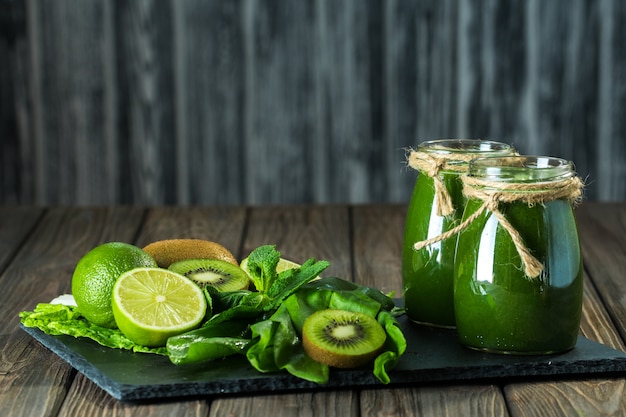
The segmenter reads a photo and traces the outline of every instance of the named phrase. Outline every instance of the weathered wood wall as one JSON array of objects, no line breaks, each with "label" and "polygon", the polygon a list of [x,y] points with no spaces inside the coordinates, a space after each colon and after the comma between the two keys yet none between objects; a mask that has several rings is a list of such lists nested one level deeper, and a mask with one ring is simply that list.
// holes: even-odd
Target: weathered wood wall
[{"label": "weathered wood wall", "polygon": [[560,156],[574,161],[580,175],[588,179],[587,199],[625,200],[626,132],[626,2],[619,0],[304,0],[143,0],[139,1],[79,0],[0,0],[0,84],[1,180],[0,203],[73,204],[230,204],[402,202],[408,201],[415,175],[405,169],[403,149],[428,139],[459,137],[486,138],[513,143],[522,153]]}]

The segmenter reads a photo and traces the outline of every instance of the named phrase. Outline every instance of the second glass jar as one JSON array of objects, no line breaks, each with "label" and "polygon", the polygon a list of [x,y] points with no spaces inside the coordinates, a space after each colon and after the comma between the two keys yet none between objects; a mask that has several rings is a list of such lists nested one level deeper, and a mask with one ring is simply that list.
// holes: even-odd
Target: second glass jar
[{"label": "second glass jar", "polygon": [[[498,216],[488,209],[483,212],[458,236],[455,266],[455,287],[454,291],[457,331],[462,344],[471,348],[499,353],[530,354],[544,354],[564,351],[572,348],[577,341],[581,316],[583,291],[583,265],[577,227],[572,204],[582,190],[582,184],[575,176],[571,162],[556,157],[522,157],[494,158],[477,159],[471,162],[469,176],[478,179],[482,185],[473,187],[480,193],[504,196],[503,201],[498,206]],[[520,235],[521,241],[542,267],[535,277],[528,276],[518,248],[511,234],[511,229]],[[467,202],[463,218],[467,219],[479,213],[485,203],[479,199],[470,197]],[[514,192],[522,198],[518,201],[510,198]],[[541,192],[548,197],[536,198]],[[554,197],[558,192],[566,195]]]}]

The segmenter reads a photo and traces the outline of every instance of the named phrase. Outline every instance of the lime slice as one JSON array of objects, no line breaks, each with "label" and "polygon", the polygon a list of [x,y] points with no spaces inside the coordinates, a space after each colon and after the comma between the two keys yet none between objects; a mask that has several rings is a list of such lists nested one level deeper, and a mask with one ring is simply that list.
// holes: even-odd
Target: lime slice
[{"label": "lime slice", "polygon": [[153,347],[164,346],[169,337],[180,334],[195,328],[200,324],[207,311],[207,302],[201,289],[189,279],[177,273],[159,268],[137,268],[122,274],[113,286],[112,303],[113,315],[119,328],[124,335],[134,342],[142,346]]}]

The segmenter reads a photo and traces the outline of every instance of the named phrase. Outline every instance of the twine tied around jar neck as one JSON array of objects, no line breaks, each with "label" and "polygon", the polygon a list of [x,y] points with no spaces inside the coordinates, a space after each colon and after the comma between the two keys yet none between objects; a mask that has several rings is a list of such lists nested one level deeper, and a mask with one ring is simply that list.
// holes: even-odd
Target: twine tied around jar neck
[{"label": "twine tied around jar neck", "polygon": [[435,196],[437,204],[437,215],[442,216],[449,216],[454,212],[454,208],[451,197],[444,183],[442,178],[439,174],[441,170],[455,171],[462,174],[466,169],[467,165],[458,163],[466,163],[476,157],[476,155],[459,153],[457,154],[445,154],[437,155],[430,153],[414,150],[410,150],[407,160],[410,167],[432,178],[435,190]]},{"label": "twine tied around jar neck", "polygon": [[500,203],[525,202],[530,206],[560,199],[566,200],[573,205],[579,204],[582,198],[583,182],[580,178],[576,176],[557,181],[533,183],[503,183],[465,175],[461,177],[463,184],[463,194],[468,198],[475,198],[484,202],[479,209],[457,226],[438,236],[414,244],[414,249],[419,250],[434,243],[444,240],[461,232],[488,210],[496,217],[500,224],[510,235],[523,264],[526,276],[531,279],[535,279],[542,273],[544,265],[534,257],[524,242],[520,234],[504,215],[499,210]]}]

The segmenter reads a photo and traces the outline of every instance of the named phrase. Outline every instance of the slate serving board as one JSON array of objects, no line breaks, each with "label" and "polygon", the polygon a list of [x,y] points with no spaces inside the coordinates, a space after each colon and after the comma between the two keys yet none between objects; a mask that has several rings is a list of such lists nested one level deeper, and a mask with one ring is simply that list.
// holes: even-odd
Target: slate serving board
[{"label": "slate serving board", "polygon": [[[116,399],[124,401],[154,401],[173,397],[208,396],[247,393],[287,392],[294,390],[312,390],[384,386],[374,377],[370,369],[344,370],[332,370],[328,384],[320,385],[302,380],[285,373],[261,374],[240,357],[232,357],[200,366],[196,365],[177,366],[172,364],[167,357],[106,348],[88,339],[79,339],[68,336],[50,336],[37,329],[21,326],[24,330]],[[391,385],[406,385],[440,381],[504,378],[536,377],[560,375],[574,376],[607,373],[626,373],[626,354],[580,336],[574,349],[561,354],[542,356],[513,356],[483,353],[465,348],[458,343],[455,331],[413,325],[403,316],[398,319],[407,339],[407,351],[396,368],[390,373]]]}]

